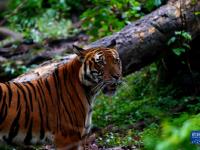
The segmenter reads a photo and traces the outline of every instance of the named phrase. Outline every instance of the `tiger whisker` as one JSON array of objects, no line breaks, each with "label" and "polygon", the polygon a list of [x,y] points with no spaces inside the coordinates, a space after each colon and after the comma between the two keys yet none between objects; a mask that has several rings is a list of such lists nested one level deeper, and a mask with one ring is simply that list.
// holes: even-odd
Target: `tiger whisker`
[{"label": "tiger whisker", "polygon": [[120,80],[108,80],[103,82],[106,84],[117,84],[118,85],[126,81]]},{"label": "tiger whisker", "polygon": [[94,87],[90,90],[92,91],[90,92],[95,93],[99,90],[104,86],[104,82],[101,82],[99,83]]},{"label": "tiger whisker", "polygon": [[127,89],[126,92],[130,95],[134,94],[132,93],[130,87],[129,89],[129,85],[128,85],[126,80],[122,80],[121,84],[123,85],[121,86]]}]

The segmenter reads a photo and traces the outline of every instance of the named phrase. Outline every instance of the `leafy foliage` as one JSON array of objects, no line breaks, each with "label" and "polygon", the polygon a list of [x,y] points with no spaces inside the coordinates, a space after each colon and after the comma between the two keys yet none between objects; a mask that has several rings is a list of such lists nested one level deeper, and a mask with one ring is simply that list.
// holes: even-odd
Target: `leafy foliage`
[{"label": "leafy foliage", "polygon": [[198,149],[197,145],[191,145],[189,138],[192,130],[200,130],[198,125],[200,122],[200,118],[198,114],[200,110],[200,97],[192,96],[176,98],[177,93],[179,93],[179,89],[174,89],[174,87],[170,85],[166,87],[158,84],[156,76],[157,76],[157,71],[155,64],[125,78],[126,84],[122,85],[118,91],[115,97],[112,98],[101,95],[96,101],[93,118],[94,126],[110,128],[107,132],[98,138],[99,144],[108,147],[112,147],[118,145],[130,146],[134,145],[140,148],[144,146],[144,149],[156,149],[160,150],[175,149],[181,149],[185,147],[190,147],[193,149]]},{"label": "leafy foliage", "polygon": [[157,7],[164,3],[165,0],[141,0],[141,1],[143,4],[145,9],[146,9],[150,12]]},{"label": "leafy foliage", "polygon": [[185,53],[188,49],[189,51],[190,47],[189,43],[192,39],[191,35],[187,32],[183,31],[176,31],[175,34],[175,36],[171,37],[167,44],[171,46],[175,46],[172,49],[172,50],[174,53],[175,54],[178,56],[179,56],[183,53]]},{"label": "leafy foliage", "polygon": [[[91,0],[91,7],[88,8],[81,16],[83,28],[86,32],[87,34],[91,35],[91,39],[94,40],[96,39],[120,30],[121,29],[126,25],[131,23],[133,21],[141,17],[146,13],[150,12],[151,11],[162,4],[164,0],[134,0],[115,0],[105,1]],[[148,11],[143,12],[143,9],[145,9]]]},{"label": "leafy foliage", "polygon": [[1,69],[0,76],[4,76],[2,77],[6,76],[8,79],[12,79],[29,71],[32,69],[36,68],[38,66],[34,64],[35,65],[28,66],[28,67],[23,64],[24,63],[20,61],[14,62],[16,61],[5,61],[7,62],[3,62],[1,66]]},{"label": "leafy foliage", "polygon": [[195,15],[200,15],[200,11],[196,11],[198,12],[195,12]]},{"label": "leafy foliage", "polygon": [[15,77],[24,73],[28,71],[29,70],[26,66],[19,64],[21,63],[11,62],[6,62],[2,64],[2,68],[3,68],[5,73],[9,76],[11,76]]},{"label": "leafy foliage", "polygon": [[48,9],[46,13],[45,13],[39,18],[38,19],[34,26],[36,27],[34,28],[32,28],[29,32],[28,30],[26,34],[27,38],[30,34],[31,36],[30,38],[34,39],[35,42],[39,42],[50,37],[53,38],[62,37],[66,37],[70,35],[70,33],[69,33],[72,26],[70,20],[61,19],[58,21],[55,19],[58,17],[58,13],[54,10],[52,9]]},{"label": "leafy foliage", "polygon": [[[113,145],[117,146],[124,145],[133,145],[134,142],[132,137],[135,135],[134,131],[132,130],[128,130],[125,135],[120,135],[120,133],[114,132],[116,133],[110,132],[106,132],[103,136],[103,138],[101,137],[98,138],[98,143],[103,146],[106,147],[104,146],[109,147],[113,147]],[[135,143],[136,145],[136,142]]]},{"label": "leafy foliage", "polygon": [[106,1],[90,0],[84,1],[78,0],[74,1],[68,0],[50,0],[46,1],[42,0],[10,0],[8,10],[0,14],[0,17],[5,18],[10,28],[16,31],[23,33],[26,38],[31,39],[37,42],[40,42],[47,38],[63,37],[67,37],[77,32],[73,27],[71,23],[71,16],[74,12],[77,15],[81,14],[82,24],[82,29],[86,31],[86,33],[90,35],[92,40],[96,39],[103,36],[108,35],[114,32],[119,30],[126,25],[135,20],[143,16],[145,14],[142,10],[143,6],[149,12],[157,7],[163,3],[163,0],[148,0],[144,2],[141,0],[116,0]]},{"label": "leafy foliage", "polygon": [[[69,11],[74,7],[74,3],[71,2],[67,0],[68,1],[59,0],[61,1],[50,0],[46,2],[42,0],[11,0],[9,4],[8,10],[2,13],[1,15],[7,20],[7,24],[9,24],[10,28],[16,31],[23,33],[25,37],[29,39],[33,39],[36,42],[40,42],[47,38],[49,38],[68,37],[71,33],[73,34],[74,33],[69,30],[72,30],[71,20],[67,17],[69,17]],[[80,1],[75,4],[80,5]]]},{"label": "leafy foliage", "polygon": [[[146,149],[164,150],[173,149],[186,149],[199,150],[199,147],[196,145],[192,145],[189,139],[190,139],[190,135],[193,130],[200,130],[199,124],[200,122],[200,118],[199,114],[197,115],[191,116],[186,113],[184,113],[178,118],[169,119],[169,120],[163,122],[162,125],[160,132],[152,132],[151,134],[147,134],[147,128],[143,133],[145,136],[144,143]],[[149,142],[149,141],[153,141],[154,142]],[[161,134],[161,135],[158,134],[162,133]]]},{"label": "leafy foliage", "polygon": [[141,5],[137,0],[118,0],[104,1],[92,0],[93,8],[88,9],[83,13],[81,17],[83,22],[83,29],[87,31],[88,34],[93,36],[92,37],[93,39],[108,35],[116,31],[117,31],[123,27],[127,24],[136,19],[142,16],[142,15],[141,11],[140,13]]}]

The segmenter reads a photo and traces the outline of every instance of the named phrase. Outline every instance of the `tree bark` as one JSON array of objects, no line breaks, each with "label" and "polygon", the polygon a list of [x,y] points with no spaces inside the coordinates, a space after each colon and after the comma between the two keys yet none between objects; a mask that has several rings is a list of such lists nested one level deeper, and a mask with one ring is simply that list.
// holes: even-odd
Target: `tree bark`
[{"label": "tree bark", "polygon": [[123,72],[125,75],[133,72],[153,62],[158,58],[164,54],[167,46],[166,44],[169,38],[173,36],[175,31],[180,30],[186,30],[191,34],[193,38],[200,34],[200,17],[193,14],[197,11],[200,11],[200,1],[192,2],[192,0],[178,0],[175,2],[170,2],[156,10],[150,14],[135,22],[127,26],[119,32],[112,35],[99,40],[89,45],[88,47],[104,46],[108,46],[113,39],[115,39],[117,44],[117,48],[123,63]]},{"label": "tree bark", "polygon": [[[149,14],[145,16],[141,19],[128,25],[120,31],[110,36],[105,37],[84,47],[85,48],[97,47],[101,46],[108,47],[114,39],[116,42],[116,47],[120,55],[122,61],[123,67],[123,74],[126,75],[138,70],[147,65],[157,60],[163,56],[168,50],[166,42],[173,36],[175,31],[185,30],[191,34],[193,39],[200,34],[200,16],[195,14],[195,12],[200,11],[200,0],[177,0],[175,1],[171,0],[165,5],[161,7]],[[68,56],[63,59],[57,62],[51,63],[47,65],[42,66],[31,72],[16,79],[16,81],[24,81],[36,78],[40,76],[46,75],[50,73],[49,69],[44,69],[44,67],[48,68],[49,65],[52,71],[57,65],[61,63],[65,63],[73,57]]]}]

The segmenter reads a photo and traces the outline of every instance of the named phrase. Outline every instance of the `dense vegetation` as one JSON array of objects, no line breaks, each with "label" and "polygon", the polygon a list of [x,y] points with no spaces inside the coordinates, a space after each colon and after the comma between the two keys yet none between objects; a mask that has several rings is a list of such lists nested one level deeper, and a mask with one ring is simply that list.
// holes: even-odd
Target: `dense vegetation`
[{"label": "dense vegetation", "polygon": [[[114,97],[108,97],[101,95],[97,98],[94,110],[93,120],[94,126],[102,129],[97,132],[97,138],[96,142],[103,147],[127,146],[150,150],[154,149],[159,150],[192,149],[196,150],[200,148],[196,145],[192,145],[190,141],[190,135],[192,130],[200,130],[200,96],[197,94],[185,94],[181,87],[177,86],[172,82],[163,84],[160,80],[160,61],[155,63],[139,71],[124,78],[124,82]],[[1,23],[13,30],[22,33],[26,40],[32,40],[35,42],[43,43],[46,39],[51,38],[55,39],[66,38],[83,33],[89,35],[91,41],[118,31],[126,25],[152,11],[164,3],[164,0],[112,0],[108,1],[88,0],[83,2],[80,0],[73,1],[69,0],[50,0],[46,1],[40,0],[11,0],[6,10],[0,14]],[[191,36],[186,31],[176,31],[167,44],[172,51],[172,55],[179,59],[182,54],[190,50],[190,46]],[[13,71],[16,75],[28,70],[28,68],[23,66],[17,66],[15,69],[19,72]],[[4,64],[5,71],[12,74],[12,69],[7,62],[7,65]],[[188,66],[187,62],[184,58],[180,60],[184,65]],[[82,25],[74,26],[78,21]]]},{"label": "dense vegetation", "polygon": [[183,96],[177,97],[178,93],[180,93],[179,89],[175,89],[172,85],[164,86],[158,85],[157,76],[158,71],[155,64],[150,66],[125,78],[125,82],[119,90],[116,96],[112,98],[102,96],[97,99],[94,116],[94,122],[96,126],[107,127],[104,132],[103,136],[98,139],[99,144],[110,147],[117,145],[128,145],[126,146],[134,145],[139,148],[146,149],[166,150],[173,149],[196,149],[200,148],[190,143],[190,133],[194,130],[199,130],[199,124],[200,120],[199,111],[200,97],[196,96]]}]

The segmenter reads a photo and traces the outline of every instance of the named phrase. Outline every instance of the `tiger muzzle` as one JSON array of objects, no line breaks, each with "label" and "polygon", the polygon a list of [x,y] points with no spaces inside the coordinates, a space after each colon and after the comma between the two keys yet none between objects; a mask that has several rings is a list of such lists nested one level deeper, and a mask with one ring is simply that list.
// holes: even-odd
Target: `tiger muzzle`
[{"label": "tiger muzzle", "polygon": [[118,78],[117,80],[115,79],[114,79],[110,81],[105,82],[105,86],[103,87],[102,91],[105,95],[112,96],[116,93],[117,87],[119,85],[123,82]]}]

